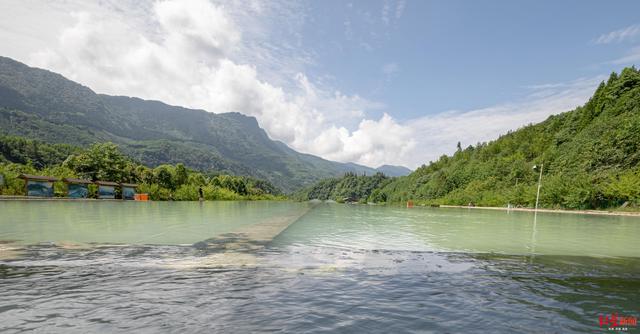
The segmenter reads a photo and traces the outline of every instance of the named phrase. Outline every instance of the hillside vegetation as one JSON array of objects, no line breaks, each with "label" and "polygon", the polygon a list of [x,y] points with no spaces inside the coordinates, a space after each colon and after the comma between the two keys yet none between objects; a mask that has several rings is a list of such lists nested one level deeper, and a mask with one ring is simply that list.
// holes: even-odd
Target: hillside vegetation
[{"label": "hillside vegetation", "polygon": [[[122,151],[146,166],[153,167],[163,164],[182,164],[195,170],[250,176],[267,180],[288,192],[310,185],[323,178],[338,176],[348,172],[374,174],[377,170],[365,166],[330,161],[311,155],[299,153],[280,142],[271,140],[255,119],[236,112],[211,110],[216,113],[173,106],[160,102],[128,97],[97,94],[90,89],[52,72],[30,67],[5,57],[0,57],[0,133],[40,140],[49,143],[63,143],[87,147],[93,143],[112,142],[118,144]],[[395,168],[394,172],[408,174],[401,168]]]},{"label": "hillside vegetation", "polygon": [[301,200],[313,199],[328,200],[334,200],[339,202],[348,201],[371,202],[386,202],[386,195],[379,190],[393,180],[380,172],[370,176],[364,175],[358,175],[354,173],[348,173],[339,178],[331,178],[323,180],[310,187],[304,189],[294,194],[294,198]]},{"label": "hillside vegetation", "polygon": [[[422,204],[436,204],[498,206],[510,204],[516,206],[533,207],[535,202],[538,173],[532,166],[544,164],[540,206],[549,208],[598,209],[640,205],[640,72],[634,68],[626,68],[619,74],[613,73],[606,83],[601,83],[591,98],[585,105],[568,112],[552,116],[539,124],[529,125],[500,137],[494,141],[458,149],[452,156],[443,156],[438,160],[422,166],[408,176],[397,178],[361,195],[360,199],[367,199],[376,191],[376,201],[387,202],[404,202],[410,199]],[[310,199],[330,181],[324,181],[306,190]]]},{"label": "hillside vegetation", "polygon": [[[57,177],[62,178],[66,177],[139,184],[138,192],[149,194],[152,200],[199,200],[199,188],[203,189],[204,200],[283,199],[280,190],[267,181],[257,179],[250,177],[211,173],[201,173],[188,169],[181,163],[174,165],[163,164],[152,169],[138,163],[121,153],[114,143],[104,143],[94,144],[86,149],[64,144],[51,145],[39,141],[16,137],[1,136],[0,141],[0,175],[3,181],[0,187],[0,195],[25,195],[24,181],[17,177],[22,173]],[[60,180],[54,184],[55,196],[65,196],[65,186]],[[96,186],[90,186],[90,197],[96,197]]]}]

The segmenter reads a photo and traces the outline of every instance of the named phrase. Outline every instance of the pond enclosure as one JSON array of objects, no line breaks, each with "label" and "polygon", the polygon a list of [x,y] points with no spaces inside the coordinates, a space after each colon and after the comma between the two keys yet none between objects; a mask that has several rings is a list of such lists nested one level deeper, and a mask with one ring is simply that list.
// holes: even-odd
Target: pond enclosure
[{"label": "pond enclosure", "polygon": [[[60,180],[66,184],[66,197],[79,199],[84,198],[88,198],[89,194],[89,185],[94,184],[98,186],[97,199],[116,199],[116,189],[121,188],[121,198],[125,200],[135,200],[137,184],[110,182],[112,181],[93,181],[84,179],[70,178],[64,178]],[[31,197],[54,197],[54,182],[60,181],[59,178],[35,175],[21,174],[19,178],[25,180],[25,195]]]}]

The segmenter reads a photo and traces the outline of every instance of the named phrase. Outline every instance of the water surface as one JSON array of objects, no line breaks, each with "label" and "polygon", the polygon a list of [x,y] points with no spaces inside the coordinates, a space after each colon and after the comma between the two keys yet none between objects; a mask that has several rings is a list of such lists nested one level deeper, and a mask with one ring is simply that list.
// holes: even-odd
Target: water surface
[{"label": "water surface", "polygon": [[447,208],[419,208],[409,209],[398,207],[324,204],[319,206],[301,219],[277,239],[277,244],[301,244],[362,249],[407,250],[444,252],[493,253],[516,255],[536,254],[605,257],[640,257],[640,243],[637,238],[640,233],[640,217],[581,215],[577,214],[543,213],[534,214],[529,212]]},{"label": "water surface", "polygon": [[94,201],[5,201],[0,203],[2,214],[0,218],[0,240],[14,240],[24,244],[29,244],[45,242],[145,244],[190,244],[266,220],[285,215],[290,212],[307,206],[307,203],[261,201],[175,202]]},{"label": "water surface", "polygon": [[[495,332],[608,332],[599,326],[597,316],[613,312],[637,316],[640,308],[640,248],[634,240],[640,230],[640,219],[631,217],[542,214],[523,213],[460,209],[403,208],[322,204],[309,209],[308,204],[281,202],[134,203],[107,202],[0,202],[0,250],[5,256],[0,256],[0,328],[12,333],[32,330],[67,333],[106,332],[347,332],[352,333]],[[281,234],[279,228],[293,221]]]}]

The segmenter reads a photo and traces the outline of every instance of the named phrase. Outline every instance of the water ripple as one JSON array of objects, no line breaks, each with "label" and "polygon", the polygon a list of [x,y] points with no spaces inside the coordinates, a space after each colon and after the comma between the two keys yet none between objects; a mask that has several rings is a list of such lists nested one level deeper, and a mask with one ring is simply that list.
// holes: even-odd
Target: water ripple
[{"label": "water ripple", "polygon": [[136,253],[136,263],[122,263],[134,251],[129,247],[103,247],[101,260],[92,264],[78,259],[85,256],[74,251],[61,252],[57,265],[50,265],[49,247],[31,247],[31,258],[0,265],[0,321],[7,332],[39,330],[49,332],[271,332],[382,332],[386,333],[491,331],[496,332],[578,332],[595,330],[598,312],[636,312],[640,298],[638,278],[640,264],[627,261],[573,257],[540,257],[532,261],[527,257],[406,251],[356,250],[298,245],[285,248],[269,248],[257,254],[258,265],[250,267],[219,266],[174,270],[150,265],[169,250],[179,257],[195,251],[188,247],[144,247],[148,251]]}]

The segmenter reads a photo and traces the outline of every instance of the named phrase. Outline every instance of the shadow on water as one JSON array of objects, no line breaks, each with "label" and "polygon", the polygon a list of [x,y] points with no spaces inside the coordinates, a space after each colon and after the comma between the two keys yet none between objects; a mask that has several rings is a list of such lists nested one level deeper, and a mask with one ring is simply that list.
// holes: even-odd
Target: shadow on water
[{"label": "shadow on water", "polygon": [[193,247],[205,253],[211,253],[231,251],[236,252],[254,252],[259,249],[266,247],[270,241],[266,240],[252,240],[247,234],[241,233],[226,233],[217,237],[194,243]]}]

